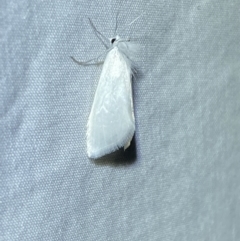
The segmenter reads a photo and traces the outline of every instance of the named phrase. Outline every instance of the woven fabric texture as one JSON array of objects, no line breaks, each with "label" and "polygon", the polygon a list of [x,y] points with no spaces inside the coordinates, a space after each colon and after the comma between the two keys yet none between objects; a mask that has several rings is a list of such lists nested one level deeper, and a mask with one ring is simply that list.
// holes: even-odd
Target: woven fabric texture
[{"label": "woven fabric texture", "polygon": [[[0,225],[0,241],[39,241],[63,240],[72,241],[124,241],[172,241],[195,240],[240,241],[240,63],[240,1],[199,0],[195,1],[163,0],[117,1],[113,0],[91,1],[85,0],[57,1],[31,0],[7,1],[0,0],[1,9],[0,46]],[[106,51],[89,24],[89,17],[97,29],[108,38],[112,38],[117,20],[117,33],[122,37],[128,37],[143,47],[139,54],[138,73],[133,82],[133,91],[136,122],[136,133],[130,148],[125,152],[121,150],[98,161],[89,160],[86,151],[86,124],[102,66],[79,66],[71,60],[70,55],[83,62],[97,57]]]}]

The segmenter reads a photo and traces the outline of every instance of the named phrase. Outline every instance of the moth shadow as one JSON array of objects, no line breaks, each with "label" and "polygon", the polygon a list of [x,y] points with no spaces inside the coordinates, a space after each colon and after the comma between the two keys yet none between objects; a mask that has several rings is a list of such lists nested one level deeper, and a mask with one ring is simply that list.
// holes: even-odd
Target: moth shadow
[{"label": "moth shadow", "polygon": [[130,146],[125,150],[122,148],[118,150],[113,153],[107,155],[98,159],[94,160],[92,160],[93,163],[100,166],[124,166],[133,164],[136,160],[137,156],[136,151],[136,146],[135,135],[134,135],[132,140]]}]

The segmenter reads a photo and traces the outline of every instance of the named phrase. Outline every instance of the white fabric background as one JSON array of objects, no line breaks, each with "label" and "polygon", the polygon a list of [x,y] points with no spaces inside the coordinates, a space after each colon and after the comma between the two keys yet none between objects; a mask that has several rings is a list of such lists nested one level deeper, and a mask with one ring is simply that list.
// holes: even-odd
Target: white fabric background
[{"label": "white fabric background", "polygon": [[[0,240],[47,240],[122,240],[154,240],[235,241],[240,240],[240,62],[240,0],[222,1],[217,0],[181,1],[176,0],[124,1],[59,1],[1,0],[0,57],[1,82],[0,87]],[[108,37],[112,37],[117,12],[119,12],[119,34],[123,37],[128,36],[145,47],[140,63],[139,76],[133,83],[136,124],[135,142],[126,153],[118,152],[99,161],[88,160],[86,153],[86,125],[101,68],[96,66],[83,67],[75,64],[68,56],[73,56],[80,60],[86,60],[96,57],[105,50],[90,28],[87,17],[91,18],[100,32]],[[146,13],[129,28],[125,26],[142,13]]]}]

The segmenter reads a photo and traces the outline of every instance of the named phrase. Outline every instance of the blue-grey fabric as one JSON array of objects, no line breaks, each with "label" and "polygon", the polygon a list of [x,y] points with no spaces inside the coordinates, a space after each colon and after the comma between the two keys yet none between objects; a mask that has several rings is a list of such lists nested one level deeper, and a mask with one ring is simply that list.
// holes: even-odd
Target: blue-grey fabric
[{"label": "blue-grey fabric", "polygon": [[[39,240],[43,241],[62,240],[76,241],[81,240],[148,241],[201,240],[235,241],[240,240],[240,30],[240,0],[225,1],[221,0],[171,1],[156,0],[92,1],[85,0],[59,1],[30,0],[6,1],[0,0],[0,73],[1,77],[0,88],[0,241]],[[70,55],[84,62],[107,51],[94,33],[88,21],[89,16],[98,30],[107,37],[113,37],[116,19],[118,23],[118,34],[122,37],[129,37],[143,47],[138,66],[138,73],[133,83],[136,124],[136,134],[131,146],[126,152],[119,151],[98,161],[89,160],[86,153],[86,125],[102,66],[79,66],[71,60]]]}]

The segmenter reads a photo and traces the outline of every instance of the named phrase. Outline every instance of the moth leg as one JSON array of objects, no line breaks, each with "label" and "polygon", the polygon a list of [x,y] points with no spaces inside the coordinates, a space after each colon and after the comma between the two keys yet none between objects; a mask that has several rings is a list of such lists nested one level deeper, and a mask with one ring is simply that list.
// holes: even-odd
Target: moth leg
[{"label": "moth leg", "polygon": [[96,65],[100,65],[104,63],[104,61],[98,61],[93,63],[89,63],[95,60],[97,59],[92,59],[84,62],[76,60],[74,57],[70,56],[71,59],[76,63],[83,66]]}]

